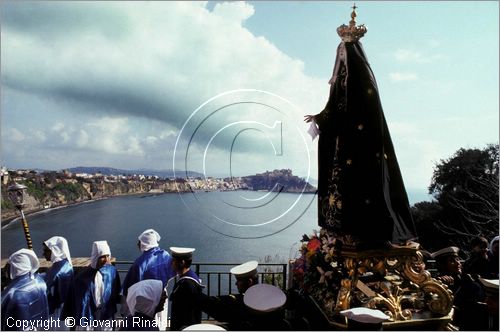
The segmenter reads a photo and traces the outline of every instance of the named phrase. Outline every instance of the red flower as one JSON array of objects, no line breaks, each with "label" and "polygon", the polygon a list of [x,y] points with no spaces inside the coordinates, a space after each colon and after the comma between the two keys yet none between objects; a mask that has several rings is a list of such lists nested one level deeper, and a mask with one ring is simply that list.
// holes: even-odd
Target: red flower
[{"label": "red flower", "polygon": [[321,246],[321,243],[319,239],[317,238],[313,238],[308,242],[307,247],[308,251],[314,251],[318,250]]}]

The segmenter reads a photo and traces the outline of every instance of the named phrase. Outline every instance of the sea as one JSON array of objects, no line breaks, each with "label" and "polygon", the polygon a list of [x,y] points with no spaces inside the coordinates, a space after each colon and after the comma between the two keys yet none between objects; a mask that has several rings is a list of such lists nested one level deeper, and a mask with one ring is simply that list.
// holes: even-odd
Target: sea
[{"label": "sea", "polygon": [[[42,258],[42,242],[55,235],[66,237],[68,241],[72,257],[90,257],[92,241],[107,240],[111,249],[112,256],[119,260],[133,260],[140,255],[137,245],[138,235],[147,229],[154,228],[161,236],[160,247],[167,249],[172,246],[196,248],[193,261],[199,263],[240,263],[250,260],[273,263],[284,263],[291,259],[298,257],[303,234],[310,234],[317,228],[317,198],[315,194],[247,191],[213,192],[174,193],[155,195],[120,196],[49,210],[27,217],[34,248],[38,256]],[[3,227],[1,231],[1,258],[8,258],[11,253],[26,246],[24,234],[19,219]]]}]

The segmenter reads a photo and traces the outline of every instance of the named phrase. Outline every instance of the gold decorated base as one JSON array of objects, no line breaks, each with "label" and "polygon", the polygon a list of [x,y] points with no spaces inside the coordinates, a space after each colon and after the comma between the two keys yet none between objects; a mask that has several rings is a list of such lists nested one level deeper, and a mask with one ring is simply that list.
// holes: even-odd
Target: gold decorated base
[{"label": "gold decorated base", "polygon": [[[387,331],[449,331],[456,330],[452,324],[453,314],[453,308],[447,315],[440,317],[434,317],[428,314],[414,316],[411,320],[401,321],[389,321],[382,324],[382,330]],[[348,330],[347,321],[344,316],[338,316],[334,318],[325,313],[323,309],[314,298],[310,297],[311,302],[316,306],[316,310],[322,313],[323,319],[328,326],[322,326],[322,329],[343,331]]]},{"label": "gold decorated base", "polygon": [[431,277],[430,273],[426,270],[422,254],[415,248],[396,248],[360,251],[342,250],[337,257],[337,265],[343,269],[346,277],[341,282],[341,287],[337,297],[334,313],[357,306],[379,309],[389,315],[393,321],[411,320],[416,313],[422,315],[426,313],[436,316],[445,316],[451,311],[453,303],[453,294],[443,283]]},{"label": "gold decorated base", "polygon": [[[336,237],[323,229],[318,236],[314,237],[304,244],[302,260],[306,262],[306,273],[304,277],[303,290],[313,301],[327,320],[330,328],[345,329],[346,319],[339,313],[343,310],[358,307],[364,307],[380,310],[391,318],[384,325],[384,329],[444,329],[451,321],[453,302],[453,293],[441,282],[433,278],[426,269],[422,254],[418,250],[418,244],[414,243],[408,246],[396,246],[392,245],[372,246],[361,245],[350,237]],[[318,249],[318,243],[322,244]]]}]

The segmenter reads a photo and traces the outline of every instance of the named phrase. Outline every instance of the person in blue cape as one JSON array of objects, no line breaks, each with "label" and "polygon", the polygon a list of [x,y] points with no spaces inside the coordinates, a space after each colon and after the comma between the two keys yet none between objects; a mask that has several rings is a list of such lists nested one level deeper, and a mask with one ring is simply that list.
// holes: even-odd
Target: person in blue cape
[{"label": "person in blue cape", "polygon": [[49,307],[49,315],[55,319],[59,319],[61,314],[62,308],[68,292],[73,282],[74,273],[67,241],[64,237],[58,236],[54,236],[43,243],[43,254],[46,260],[52,262],[52,265],[45,275],[45,280],[47,287],[47,296]]},{"label": "person in blue cape", "polygon": [[201,306],[202,282],[195,272],[190,269],[192,261],[192,254],[195,249],[190,248],[170,247],[173,259],[172,264],[177,274],[178,278],[170,296],[171,302],[171,321],[170,330],[180,330],[185,327],[195,324],[201,323]]},{"label": "person in blue cape", "polygon": [[115,327],[112,320],[117,310],[117,305],[120,299],[120,281],[118,273],[115,267],[110,263],[111,252],[107,241],[95,241],[92,248],[91,261],[90,265],[76,275],[73,290],[69,292],[68,298],[64,305],[62,318],[70,317],[74,317],[78,329],[92,329],[88,325],[91,321],[110,322],[104,323],[98,328],[104,328],[104,330],[110,330]]},{"label": "person in blue cape", "polygon": [[134,262],[130,268],[124,280],[122,287],[122,294],[126,297],[128,292],[128,288],[139,281],[149,279],[154,279],[162,281],[164,288],[169,280],[176,275],[176,274],[172,267],[172,258],[168,252],[160,248],[158,243],[162,237],[153,229],[148,229],[139,235],[137,244],[142,253]]},{"label": "person in blue cape", "polygon": [[143,280],[131,286],[129,289],[126,300],[128,306],[133,314],[126,317],[123,326],[119,329],[122,331],[159,331],[159,322],[155,320],[155,314],[163,310],[163,309],[167,296],[162,283],[160,280]]},{"label": "person in blue cape", "polygon": [[39,275],[35,273],[39,267],[39,262],[37,256],[32,250],[26,249],[20,249],[12,254],[9,259],[10,277],[12,281],[1,293],[1,330],[23,330],[23,326],[17,326],[15,323],[22,320],[29,321],[33,324],[41,323],[48,318],[48,305],[45,282]]}]

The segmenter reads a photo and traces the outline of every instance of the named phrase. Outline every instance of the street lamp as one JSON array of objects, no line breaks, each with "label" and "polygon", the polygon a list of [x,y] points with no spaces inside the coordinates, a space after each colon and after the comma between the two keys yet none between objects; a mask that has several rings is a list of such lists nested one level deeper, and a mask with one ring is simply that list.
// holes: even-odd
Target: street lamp
[{"label": "street lamp", "polygon": [[16,183],[8,187],[8,191],[9,197],[12,202],[20,212],[22,217],[21,221],[27,244],[28,249],[33,249],[32,242],[30,235],[28,224],[24,214],[23,209],[26,203],[23,201],[25,200],[27,187],[24,185]]}]

